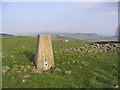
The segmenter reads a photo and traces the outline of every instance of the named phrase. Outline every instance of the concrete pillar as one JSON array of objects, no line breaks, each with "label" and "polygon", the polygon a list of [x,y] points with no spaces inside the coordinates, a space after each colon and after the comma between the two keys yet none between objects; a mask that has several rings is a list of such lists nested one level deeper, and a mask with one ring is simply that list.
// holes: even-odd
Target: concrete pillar
[{"label": "concrete pillar", "polygon": [[35,60],[35,65],[37,70],[41,71],[50,69],[53,65],[54,67],[54,61],[52,47],[51,38],[49,34],[47,35],[38,35],[37,46]]}]

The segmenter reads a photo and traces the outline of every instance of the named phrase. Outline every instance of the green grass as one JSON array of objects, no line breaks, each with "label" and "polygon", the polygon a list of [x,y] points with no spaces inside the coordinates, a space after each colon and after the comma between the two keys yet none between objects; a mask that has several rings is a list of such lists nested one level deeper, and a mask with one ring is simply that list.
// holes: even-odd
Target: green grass
[{"label": "green grass", "polygon": [[2,39],[1,38],[2,38],[0,34],[0,88],[1,90],[2,88],[2,75],[1,71],[2,65]]},{"label": "green grass", "polygon": [[105,36],[93,35],[89,35],[75,34],[67,34],[63,36],[67,37],[72,38],[70,37],[78,39],[83,38],[88,40],[92,40],[99,41],[105,40],[108,41],[106,40],[110,41],[113,40],[111,41],[116,41],[118,39],[115,37],[109,37]]},{"label": "green grass", "polygon": [[[58,52],[54,53],[54,55],[55,67],[49,70],[45,71],[41,74],[35,73],[31,73],[31,70],[34,66],[33,62],[36,50],[36,44],[37,38],[31,37],[13,36],[15,37],[3,38],[2,45],[3,45],[2,50],[3,48],[2,52],[4,57],[2,61],[3,66],[6,65],[10,67],[9,71],[6,72],[2,77],[2,82],[3,88],[8,88],[6,87],[13,88],[111,88],[115,87],[118,83],[118,54],[114,52],[104,53],[91,53],[71,52],[63,52],[65,53]],[[64,49],[74,48],[79,46],[83,46],[84,44],[72,42],[67,42],[57,41],[53,40],[52,42],[54,51]],[[27,79],[25,83],[22,82],[24,75],[31,75],[31,78]],[[26,72],[23,70],[20,71],[20,67],[21,66],[27,67],[29,64],[32,68],[31,69],[26,68]],[[57,72],[56,73],[55,68],[59,68],[63,71],[60,72]],[[67,70],[71,70],[71,74],[65,74],[66,69]],[[14,70],[14,65],[19,65],[18,70]],[[74,64],[73,61],[77,61]],[[19,74],[17,71],[21,72]],[[11,78],[14,77],[14,79]],[[13,57],[10,56],[12,55]]]},{"label": "green grass", "polygon": [[81,43],[85,44],[90,43],[92,42],[88,41],[77,39],[69,37],[60,36],[60,37],[53,38],[53,40],[61,41],[66,40],[70,41],[68,42],[74,42]]}]

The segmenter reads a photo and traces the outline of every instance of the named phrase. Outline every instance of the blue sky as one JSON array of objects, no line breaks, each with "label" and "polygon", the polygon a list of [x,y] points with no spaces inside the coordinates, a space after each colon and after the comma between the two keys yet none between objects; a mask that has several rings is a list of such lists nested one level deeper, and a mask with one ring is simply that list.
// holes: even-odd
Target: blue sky
[{"label": "blue sky", "polygon": [[4,2],[2,6],[2,16],[3,14],[2,23],[2,32],[10,33],[14,34],[32,32],[39,32],[44,31],[57,32],[61,32],[80,33],[96,33],[102,35],[114,35],[118,25],[118,9],[117,2],[88,2],[63,2]]}]

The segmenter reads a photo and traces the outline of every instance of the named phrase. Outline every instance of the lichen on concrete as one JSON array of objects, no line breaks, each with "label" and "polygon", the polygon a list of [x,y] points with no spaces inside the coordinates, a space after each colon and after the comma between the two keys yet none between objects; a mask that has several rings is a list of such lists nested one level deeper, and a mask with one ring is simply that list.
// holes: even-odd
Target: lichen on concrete
[{"label": "lichen on concrete", "polygon": [[49,34],[47,35],[38,35],[37,47],[36,52],[35,62],[36,68],[37,70],[41,71],[50,69],[53,65],[54,67],[54,61],[52,47],[51,38]]}]

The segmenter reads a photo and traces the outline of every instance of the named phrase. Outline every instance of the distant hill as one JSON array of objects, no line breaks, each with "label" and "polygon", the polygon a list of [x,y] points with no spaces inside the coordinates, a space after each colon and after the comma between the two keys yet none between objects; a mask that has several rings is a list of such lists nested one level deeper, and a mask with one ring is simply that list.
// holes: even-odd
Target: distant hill
[{"label": "distant hill", "polygon": [[0,33],[0,35],[5,36],[13,36],[15,35],[3,33]]},{"label": "distant hill", "polygon": [[74,35],[84,35],[93,36],[97,36],[99,34],[93,33],[74,33]]},{"label": "distant hill", "polygon": [[64,32],[66,33],[62,32],[49,32],[46,31],[42,32],[31,32],[25,33],[17,34],[17,36],[30,36],[37,37],[38,34],[50,34],[52,39],[56,39],[57,38],[58,40],[58,36],[60,38],[61,37],[65,37],[77,39],[81,40],[90,41],[117,41],[118,40],[116,36],[102,36],[95,33],[68,33]]},{"label": "distant hill", "polygon": [[66,34],[63,36],[70,37],[83,40],[92,41],[117,41],[118,40],[116,36],[103,36],[93,33],[75,33],[71,34]]},{"label": "distant hill", "polygon": [[15,35],[3,33],[0,33],[0,38],[4,38],[13,36]]}]

